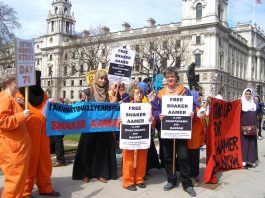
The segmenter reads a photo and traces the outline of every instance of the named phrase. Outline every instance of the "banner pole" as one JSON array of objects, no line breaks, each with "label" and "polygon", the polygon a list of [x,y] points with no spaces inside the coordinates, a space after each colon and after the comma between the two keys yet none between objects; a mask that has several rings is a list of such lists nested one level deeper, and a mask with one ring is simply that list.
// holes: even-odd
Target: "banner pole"
[{"label": "banner pole", "polygon": [[29,92],[28,87],[25,87],[25,110],[28,110],[28,104],[29,96]]},{"label": "banner pole", "polygon": [[172,171],[173,169],[173,175],[175,175],[175,170],[176,156],[176,149],[175,151],[176,143],[174,138],[173,143],[173,166]]},{"label": "banner pole", "polygon": [[135,170],[137,166],[137,150],[134,150],[134,165],[133,163]]}]

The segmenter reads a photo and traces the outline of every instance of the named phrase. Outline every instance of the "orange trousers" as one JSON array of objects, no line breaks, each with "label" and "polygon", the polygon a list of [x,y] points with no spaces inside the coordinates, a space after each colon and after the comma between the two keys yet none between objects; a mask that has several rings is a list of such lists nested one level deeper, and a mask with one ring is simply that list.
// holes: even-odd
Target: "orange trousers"
[{"label": "orange trousers", "polygon": [[32,150],[30,158],[29,170],[27,179],[25,185],[23,196],[31,195],[34,186],[35,180],[37,185],[39,193],[45,193],[52,192],[53,190],[51,182],[52,166],[52,164],[50,154],[50,142],[49,137],[46,136],[45,127],[45,125],[40,124],[42,123],[36,124],[38,123],[31,124],[30,122],[26,122],[28,123],[28,129],[32,142]]},{"label": "orange trousers", "polygon": [[139,184],[144,182],[144,177],[146,172],[147,154],[147,149],[136,150],[137,154],[137,157],[136,168],[134,168],[134,150],[123,150],[122,154],[123,160],[123,165],[122,169],[123,175],[123,181],[122,185],[125,189],[126,188],[131,185],[135,184]]},{"label": "orange trousers", "polygon": [[22,135],[18,138],[15,133],[8,134],[0,134],[0,168],[4,175],[4,187],[1,198],[21,198],[23,193],[24,187],[28,172],[30,155],[31,149],[31,142],[30,138],[27,134],[22,136]]}]

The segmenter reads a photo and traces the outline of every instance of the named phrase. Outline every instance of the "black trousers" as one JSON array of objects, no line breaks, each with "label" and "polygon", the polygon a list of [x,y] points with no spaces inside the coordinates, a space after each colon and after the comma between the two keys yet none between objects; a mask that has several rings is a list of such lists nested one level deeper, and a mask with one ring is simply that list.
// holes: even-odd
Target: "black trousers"
[{"label": "black trousers", "polygon": [[57,154],[56,155],[56,157],[57,161],[63,164],[65,164],[64,150],[64,146],[63,141],[64,135],[58,135],[54,136],[50,136],[50,147],[51,153]]},{"label": "black trousers", "polygon": [[[187,140],[181,139],[176,139],[176,146],[175,148],[177,156],[178,159],[176,161],[178,168],[180,172],[180,176],[182,180],[182,184],[184,188],[186,188],[192,186],[191,178],[190,173],[190,167],[188,159],[188,157]],[[167,176],[167,180],[169,183],[176,184],[177,180],[177,177],[175,172],[173,175],[173,140],[171,139],[161,139],[160,146],[161,146],[164,157],[164,164]]]},{"label": "black trousers", "polygon": [[188,155],[190,166],[190,171],[191,169],[190,173],[191,177],[195,177],[199,176],[199,171],[200,155],[200,148],[196,149],[188,149]]}]

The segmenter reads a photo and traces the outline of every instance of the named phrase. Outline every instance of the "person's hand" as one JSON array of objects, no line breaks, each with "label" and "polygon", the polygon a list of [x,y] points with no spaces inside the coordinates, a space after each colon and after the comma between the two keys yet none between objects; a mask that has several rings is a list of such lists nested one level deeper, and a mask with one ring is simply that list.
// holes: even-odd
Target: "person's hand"
[{"label": "person's hand", "polygon": [[162,121],[164,117],[164,115],[160,114],[159,117],[160,120]]},{"label": "person's hand", "polygon": [[190,112],[191,119],[192,118],[194,117],[194,112]]},{"label": "person's hand", "polygon": [[28,118],[30,115],[30,110],[24,110],[23,113],[25,118]]},{"label": "person's hand", "polygon": [[118,102],[118,101],[117,97],[112,97],[112,99],[111,103],[113,103]]},{"label": "person's hand", "polygon": [[149,120],[152,124],[154,121],[154,117],[151,115],[149,119]]},{"label": "person's hand", "polygon": [[121,118],[118,118],[116,123],[116,127],[119,128],[120,128],[120,126],[122,123]]},{"label": "person's hand", "polygon": [[155,99],[156,94],[155,91],[151,91],[147,96],[150,103],[151,102]]},{"label": "person's hand", "polygon": [[16,100],[20,105],[24,105],[25,103],[23,99],[21,98],[16,98]]},{"label": "person's hand", "polygon": [[58,101],[54,98],[50,98],[49,101],[50,103],[54,104]]}]

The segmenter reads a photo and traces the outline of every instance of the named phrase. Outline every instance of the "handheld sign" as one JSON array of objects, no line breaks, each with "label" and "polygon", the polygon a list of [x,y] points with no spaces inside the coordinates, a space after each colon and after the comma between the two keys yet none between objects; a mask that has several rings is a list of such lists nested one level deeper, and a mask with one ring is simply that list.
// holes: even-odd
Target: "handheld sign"
[{"label": "handheld sign", "polygon": [[26,87],[31,86],[36,84],[35,67],[35,60],[34,45],[34,41],[32,40],[28,40],[16,39],[15,47],[15,51],[17,75],[17,81],[18,87]]},{"label": "handheld sign", "polygon": [[192,112],[193,102],[193,97],[191,96],[163,96],[162,99],[162,115],[164,115],[164,117],[161,123],[161,138],[166,139],[191,139],[192,120],[190,114]]},{"label": "handheld sign", "polygon": [[92,85],[94,81],[94,77],[97,70],[92,70],[86,73],[86,81],[89,86],[91,86]]},{"label": "handheld sign", "polygon": [[123,48],[114,48],[111,53],[109,69],[108,76],[109,81],[114,83],[117,82],[128,84],[129,84],[130,79],[135,56],[135,52],[136,51]]},{"label": "handheld sign", "polygon": [[149,120],[151,115],[151,105],[147,103],[122,103],[120,106],[121,111],[120,112],[122,124],[120,130],[120,148],[123,149],[133,150],[140,149],[148,149],[150,146],[150,135],[151,125]]}]

